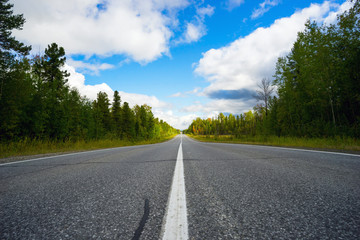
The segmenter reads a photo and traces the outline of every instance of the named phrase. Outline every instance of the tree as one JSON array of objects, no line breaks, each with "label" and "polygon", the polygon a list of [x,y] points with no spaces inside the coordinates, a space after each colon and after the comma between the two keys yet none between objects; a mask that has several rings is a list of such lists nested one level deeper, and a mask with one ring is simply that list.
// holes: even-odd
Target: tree
[{"label": "tree", "polygon": [[129,139],[134,138],[135,134],[135,127],[134,114],[132,110],[130,108],[128,103],[126,102],[124,102],[122,109],[122,124],[124,137],[128,138]]},{"label": "tree", "polygon": [[13,5],[8,3],[8,0],[0,0],[0,76],[1,80],[0,91],[0,99],[2,98],[3,92],[4,83],[6,79],[6,74],[11,70],[13,65],[16,61],[16,56],[19,55],[24,56],[28,55],[29,51],[31,50],[31,46],[26,46],[22,43],[15,39],[12,35],[12,30],[16,29],[21,30],[25,20],[22,15],[13,15],[13,10],[12,12]]},{"label": "tree", "polygon": [[69,75],[66,70],[62,70],[66,60],[64,47],[58,47],[57,43],[53,43],[45,49],[45,53],[43,58],[40,58],[38,69],[40,73],[40,78],[42,78],[42,83],[44,86],[45,100],[45,109],[48,117],[46,125],[46,131],[48,136],[53,139],[62,139],[66,134],[66,124],[64,100],[66,95],[69,91],[69,87],[67,85],[67,78]]},{"label": "tree", "polygon": [[67,91],[68,89],[66,85],[67,81],[67,77],[69,77],[69,73],[65,70],[61,70],[66,62],[65,51],[63,47],[60,47],[55,43],[50,44],[45,50],[45,54],[42,63],[44,74],[43,73],[44,80],[48,85],[48,87],[54,96],[56,101],[61,101],[64,96],[64,91]]},{"label": "tree", "polygon": [[24,119],[25,115],[24,109],[30,100],[32,92],[32,85],[30,77],[27,73],[30,67],[28,60],[24,57],[30,52],[31,48],[16,40],[12,35],[12,30],[16,29],[21,30],[25,20],[22,15],[13,15],[12,9],[13,5],[8,3],[8,0],[0,0],[0,114],[0,140],[11,139],[20,134],[23,129],[21,127],[22,120]]},{"label": "tree", "polygon": [[116,136],[120,137],[121,135],[122,128],[121,123],[121,98],[118,91],[115,91],[114,94],[112,106],[111,111],[112,121],[113,125],[113,129],[115,132]]},{"label": "tree", "polygon": [[85,135],[85,132],[83,127],[82,126],[82,112],[81,108],[83,108],[83,103],[80,94],[77,89],[74,88],[69,91],[66,95],[64,101],[64,114],[66,125],[65,125],[63,130],[66,138],[71,139],[74,141],[77,141],[81,139],[84,139]]},{"label": "tree", "polygon": [[35,90],[32,83],[31,77],[28,73],[30,66],[28,61],[24,60],[13,65],[11,71],[6,74],[6,80],[3,86],[3,95],[0,101],[0,140],[4,140],[3,141],[15,139],[26,132],[27,133],[28,128],[27,124],[28,122],[27,109],[29,105],[32,101],[32,97]]},{"label": "tree", "polygon": [[258,101],[263,101],[265,106],[265,113],[267,117],[268,111],[268,103],[271,96],[274,90],[274,88],[272,85],[271,80],[267,79],[268,78],[263,78],[258,86],[260,90],[257,90],[256,93],[255,97],[257,100]]},{"label": "tree", "polygon": [[110,103],[109,102],[108,95],[104,92],[100,91],[97,95],[97,99],[93,102],[93,106],[95,122],[95,126],[96,138],[103,137],[104,137],[107,132],[110,132],[111,126],[110,114],[109,107]]}]

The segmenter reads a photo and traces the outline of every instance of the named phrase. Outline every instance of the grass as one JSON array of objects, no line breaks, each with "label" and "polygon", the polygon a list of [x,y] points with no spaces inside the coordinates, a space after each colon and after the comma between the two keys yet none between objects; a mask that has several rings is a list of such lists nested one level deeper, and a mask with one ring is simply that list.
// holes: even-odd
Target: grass
[{"label": "grass", "polygon": [[187,135],[197,140],[205,142],[212,142],[233,143],[246,144],[265,145],[272,146],[291,147],[298,148],[319,149],[328,150],[351,151],[360,152],[360,139],[356,139],[347,137],[321,138],[310,138],[288,137],[264,136],[244,136],[240,138],[236,138],[231,135],[223,135],[219,136],[209,135],[208,136],[202,135]]},{"label": "grass", "polygon": [[6,143],[0,143],[0,158],[16,157],[33,155],[55,153],[72,152],[101,149],[127,146],[148,144],[152,144],[166,141],[171,139],[176,135],[172,135],[172,136],[149,140],[134,141],[114,139],[107,139],[84,141],[68,141],[62,142],[52,141],[36,140],[26,139],[16,142]]}]

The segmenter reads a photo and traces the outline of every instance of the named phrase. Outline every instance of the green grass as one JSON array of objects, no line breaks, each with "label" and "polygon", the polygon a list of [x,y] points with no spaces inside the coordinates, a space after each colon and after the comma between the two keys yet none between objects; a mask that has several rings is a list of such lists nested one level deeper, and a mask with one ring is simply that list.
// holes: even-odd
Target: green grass
[{"label": "green grass", "polygon": [[346,137],[322,138],[309,138],[287,137],[265,136],[244,136],[240,138],[236,138],[231,135],[226,135],[216,136],[212,135],[208,136],[202,135],[187,135],[197,140],[205,142],[214,142],[231,143],[252,144],[261,145],[278,146],[287,147],[302,148],[331,150],[350,151],[358,151],[360,154],[360,140],[352,138]]},{"label": "green grass", "polygon": [[69,141],[61,142],[53,141],[35,140],[25,139],[17,142],[13,142],[5,144],[0,142],[0,158],[14,157],[23,156],[43,154],[54,153],[73,152],[109,148],[127,146],[148,144],[152,144],[166,141],[172,139],[175,135],[170,136],[157,139],[137,141],[133,141],[114,139],[91,140],[89,141]]}]

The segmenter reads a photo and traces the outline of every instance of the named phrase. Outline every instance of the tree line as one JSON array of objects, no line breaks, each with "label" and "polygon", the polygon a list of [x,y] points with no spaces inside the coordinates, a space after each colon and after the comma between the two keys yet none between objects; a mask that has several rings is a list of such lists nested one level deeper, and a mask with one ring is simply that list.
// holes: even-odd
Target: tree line
[{"label": "tree line", "polygon": [[[329,26],[321,25],[314,21],[307,21],[304,31],[298,33],[297,39],[288,55],[278,58],[273,81],[271,86],[270,80],[263,79],[255,97],[262,102],[249,111],[239,115],[225,115],[221,112],[217,117],[206,119],[195,119],[187,130],[188,133],[208,135],[212,134],[216,135],[229,134],[237,136],[246,135],[266,135],[308,137],[326,137],[339,136],[360,137],[360,4],[357,0],[351,9],[338,16],[337,22]],[[277,94],[271,94],[274,89]]]},{"label": "tree line", "polygon": [[109,96],[104,92],[98,92],[96,101],[92,101],[80,95],[77,89],[69,87],[67,83],[69,73],[62,69],[66,61],[64,48],[52,43],[46,48],[43,56],[28,57],[31,48],[16,40],[11,34],[14,29],[21,30],[25,20],[23,15],[14,15],[12,9],[13,5],[8,3],[8,0],[0,0],[0,29],[1,33],[0,44],[0,133],[0,142],[14,141],[25,138],[44,140],[56,140],[60,141],[69,140],[82,140],[110,138],[137,140],[146,140],[166,137],[177,133],[178,131],[165,122],[154,117],[150,107],[146,105],[137,106],[130,108],[127,102],[122,103],[118,91],[114,92],[113,100],[109,101]]}]

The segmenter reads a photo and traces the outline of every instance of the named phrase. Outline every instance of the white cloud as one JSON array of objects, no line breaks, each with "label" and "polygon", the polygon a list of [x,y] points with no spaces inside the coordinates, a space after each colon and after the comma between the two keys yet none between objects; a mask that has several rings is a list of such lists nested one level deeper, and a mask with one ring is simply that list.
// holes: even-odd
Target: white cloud
[{"label": "white cloud", "polygon": [[205,35],[207,31],[206,27],[204,23],[206,15],[207,16],[212,16],[214,12],[214,7],[213,7],[209,5],[208,6],[199,8],[196,10],[197,14],[192,21],[187,23],[186,25],[186,29],[180,39],[175,42],[176,44],[183,43],[189,43],[198,41],[199,39]]},{"label": "white cloud", "polygon": [[251,19],[253,19],[257,18],[261,16],[267,12],[273,7],[279,4],[280,2],[280,0],[265,0],[265,1],[259,4],[259,8],[255,9],[254,10],[251,16]]},{"label": "white cloud", "polygon": [[247,36],[238,39],[227,46],[217,49],[212,49],[204,53],[197,65],[195,69],[195,73],[205,78],[210,82],[210,86],[206,87],[204,91],[205,94],[215,91],[222,90],[236,90],[243,89],[254,90],[257,88],[257,84],[262,78],[267,77],[271,78],[274,72],[276,62],[278,57],[284,55],[290,51],[292,46],[296,39],[298,32],[304,30],[304,24],[308,18],[320,21],[324,20],[329,12],[330,6],[329,1],[322,4],[313,4],[309,7],[295,13],[290,17],[278,19],[269,28],[259,28]]},{"label": "white cloud", "polygon": [[[64,69],[67,70],[70,75],[68,79],[68,83],[70,87],[74,87],[78,89],[81,95],[85,96],[91,100],[96,100],[98,91],[102,91],[107,93],[110,100],[112,99],[114,91],[112,90],[110,86],[105,83],[94,85],[85,85],[85,77],[83,74],[76,72],[75,68],[65,63]],[[172,108],[171,104],[160,101],[157,97],[134,93],[130,93],[119,91],[120,97],[121,95],[122,102],[128,102],[131,107],[137,105],[141,105],[146,104],[154,108]]]},{"label": "white cloud", "polygon": [[92,75],[99,75],[100,71],[101,70],[105,70],[114,68],[115,66],[111,64],[105,63],[97,63],[93,64],[80,61],[76,61],[71,59],[68,59],[67,61],[69,65],[70,65],[76,68],[76,70],[81,70],[82,73],[88,73]]},{"label": "white cloud", "polygon": [[[189,114],[182,116],[176,116],[171,109],[173,108],[172,104],[161,101],[155,96],[150,96],[142,94],[130,93],[119,91],[119,93],[122,102],[128,102],[130,107],[134,107],[136,105],[141,105],[146,104],[152,107],[152,111],[154,114],[154,116],[165,121],[175,128],[181,129],[185,129],[191,123],[192,119],[196,118],[196,114]],[[70,77],[68,79],[68,83],[70,87],[78,89],[81,95],[86,97],[91,100],[95,100],[97,98],[97,94],[99,91],[106,92],[111,102],[114,91],[105,83],[94,85],[85,85],[85,78],[83,74],[76,72],[75,68],[65,63],[64,69],[70,73]]]},{"label": "white cloud", "polygon": [[14,5],[14,9],[16,13],[23,13],[26,20],[23,30],[14,32],[18,40],[42,49],[46,47],[49,43],[55,42],[66,49],[67,54],[80,54],[91,56],[95,54],[101,56],[109,56],[115,54],[123,54],[138,62],[145,63],[152,61],[169,52],[169,41],[173,34],[169,27],[177,20],[172,18],[173,13],[185,7],[189,4],[187,0],[110,0],[102,1],[99,6],[99,0],[11,0]]},{"label": "white cloud", "polygon": [[232,100],[226,99],[221,99],[217,100],[213,100],[205,104],[198,103],[198,104],[191,105],[183,108],[182,111],[187,112],[194,112],[201,113],[203,116],[208,117],[214,116],[220,113],[220,112],[227,113],[236,113],[236,114],[244,112],[249,110],[253,108],[252,107],[256,105],[256,101],[255,99],[251,99],[246,101]]},{"label": "white cloud", "polygon": [[322,4],[313,4],[309,7],[295,13],[289,17],[276,20],[270,27],[264,28],[259,28],[247,36],[238,39],[228,45],[218,49],[211,49],[204,53],[195,68],[195,73],[205,78],[211,84],[201,92],[206,96],[211,96],[224,94],[220,99],[212,100],[206,104],[197,104],[183,108],[184,112],[205,112],[209,113],[222,112],[240,113],[253,108],[257,104],[252,100],[245,101],[242,99],[226,99],[226,95],[235,91],[250,92],[258,89],[257,84],[262,78],[267,77],[271,79],[275,69],[275,65],[278,57],[283,56],[288,53],[296,40],[298,32],[304,30],[304,25],[307,19],[312,19],[319,22],[330,21],[329,17],[334,13],[329,10],[334,9],[335,14],[340,13],[349,8],[348,2],[341,5],[332,5],[329,1]]},{"label": "white cloud", "polygon": [[226,6],[229,11],[230,11],[235,8],[240,6],[243,2],[244,4],[244,0],[229,0],[226,2]]},{"label": "white cloud", "polygon": [[172,107],[172,105],[168,103],[161,101],[156,97],[154,96],[150,96],[142,94],[133,93],[129,93],[121,91],[119,91],[119,94],[121,97],[122,102],[128,102],[131,108],[132,107],[136,105],[141,105],[146,104],[154,109],[171,109]]},{"label": "white cloud", "polygon": [[79,93],[83,96],[85,96],[91,100],[95,100],[97,97],[97,93],[101,91],[107,93],[107,94],[111,100],[113,95],[113,91],[110,86],[109,86],[105,83],[94,85],[86,85],[85,82],[85,77],[83,74],[76,72],[75,68],[74,67],[67,64],[64,65],[64,70],[66,70],[70,75],[68,78],[68,83],[70,87],[78,89]]},{"label": "white cloud", "polygon": [[183,92],[178,92],[174,94],[173,94],[169,97],[185,97],[189,95],[197,94],[199,93],[201,89],[200,87],[197,87],[192,90],[188,91],[181,93]]},{"label": "white cloud", "polygon": [[336,11],[331,11],[328,15],[323,21],[324,23],[328,25],[333,24],[337,21],[337,15],[343,13],[351,8],[354,4],[354,3],[347,1],[346,2],[339,6],[340,5],[334,4],[333,7],[338,10]]},{"label": "white cloud", "polygon": [[209,17],[213,15],[214,11],[215,8],[213,6],[207,5],[206,7],[202,7],[197,9],[197,14],[201,20],[205,20],[203,19],[207,16],[209,16]]},{"label": "white cloud", "polygon": [[170,97],[184,97],[184,94],[180,92],[178,92],[176,93],[171,95]]},{"label": "white cloud", "polygon": [[196,25],[192,23],[187,23],[186,30],[183,40],[181,42],[189,43],[198,41],[201,37],[205,35],[206,31],[205,26],[200,22],[201,23],[197,23]]},{"label": "white cloud", "polygon": [[165,111],[154,109],[153,112],[155,117],[157,117],[164,120],[169,124],[174,127],[181,130],[185,129],[189,128],[188,127],[196,117],[200,116],[198,115],[193,113],[184,115],[182,116],[178,116],[173,113],[173,111],[169,110],[170,111]]}]

